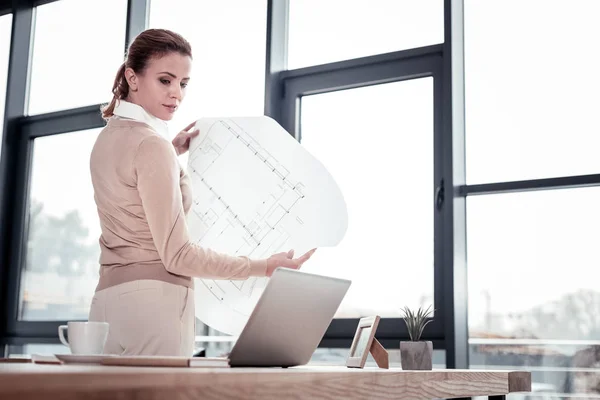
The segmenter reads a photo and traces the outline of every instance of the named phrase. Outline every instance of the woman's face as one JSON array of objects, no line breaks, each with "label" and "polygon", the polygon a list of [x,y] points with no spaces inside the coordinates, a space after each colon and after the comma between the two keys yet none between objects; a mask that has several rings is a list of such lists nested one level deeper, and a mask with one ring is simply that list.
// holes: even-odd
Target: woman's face
[{"label": "woman's face", "polygon": [[190,76],[192,61],[190,57],[179,53],[171,53],[159,58],[150,59],[142,74],[137,74],[129,68],[124,72],[130,87],[128,100],[141,106],[148,112],[159,119],[167,121],[172,119],[175,112],[185,97],[186,89]]}]

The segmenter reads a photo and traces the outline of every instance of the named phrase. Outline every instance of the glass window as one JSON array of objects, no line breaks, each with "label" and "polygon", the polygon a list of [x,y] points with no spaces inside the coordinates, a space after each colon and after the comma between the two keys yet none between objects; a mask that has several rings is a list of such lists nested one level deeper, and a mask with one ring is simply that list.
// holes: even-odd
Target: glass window
[{"label": "glass window", "polygon": [[292,69],[377,54],[391,52],[440,43],[444,42],[444,0],[329,0],[325,1],[313,0],[291,0],[289,15],[289,35],[288,68]]},{"label": "glass window", "polygon": [[325,165],[340,187],[347,205],[349,221],[346,236],[337,247],[319,249],[303,269],[351,279],[353,283],[337,313],[337,318],[353,318],[376,314],[386,317],[399,317],[403,306],[433,305],[434,232],[432,200],[433,162],[433,78],[418,79],[302,97],[301,104],[301,133],[303,146]]},{"label": "glass window", "polygon": [[122,0],[91,0],[82,2],[77,0],[61,0],[37,7],[36,11],[29,105],[29,114],[36,114],[106,102],[112,99],[111,91],[116,72],[123,61],[125,38],[127,0]]},{"label": "glass window", "polygon": [[[597,367],[598,359],[600,352],[600,341],[590,342],[547,341],[532,339],[519,339],[496,337],[470,339],[469,348],[470,369],[503,370],[523,370],[531,372],[532,378],[532,385],[530,393],[513,394],[506,396],[506,400],[560,400],[583,399],[597,399],[600,392],[598,385],[600,378]],[[472,400],[488,400],[488,397],[473,397]]]},{"label": "glass window", "polygon": [[3,142],[4,116],[7,84],[8,66],[10,48],[11,38],[12,14],[8,14],[0,17],[0,156],[1,154],[1,145]]},{"label": "glass window", "polygon": [[[191,79],[187,91],[186,97],[174,118],[169,124],[172,136],[192,122],[202,117],[239,116],[264,115],[264,98],[266,43],[266,21],[267,7],[266,0],[230,0],[214,1],[200,0],[191,2],[187,0],[152,0],[150,7],[150,28],[170,29],[182,35],[191,43],[194,60]],[[187,163],[187,154],[181,157],[182,165]]]},{"label": "glass window", "polygon": [[29,223],[26,260],[26,267],[21,287],[22,305],[20,311],[20,320],[56,320],[87,319],[91,300],[98,280],[100,223],[98,219],[89,169],[89,158],[100,129],[44,137],[35,139],[30,190]]},{"label": "glass window", "polygon": [[469,331],[472,355],[470,362],[472,366],[486,366],[490,369],[520,367],[535,371],[532,376],[535,388],[548,388],[555,393],[599,393],[600,375],[596,366],[600,363],[600,291],[597,284],[600,279],[597,252],[600,235],[598,228],[600,221],[597,205],[600,201],[600,187],[474,196],[467,199],[467,222],[469,305]]},{"label": "glass window", "polygon": [[8,345],[8,356],[14,358],[30,358],[34,354],[42,354],[46,355],[55,354],[72,354],[68,347],[61,344],[49,344],[30,343],[32,344],[18,345]]},{"label": "glass window", "polygon": [[[327,348],[321,347],[316,349],[309,362],[310,365],[340,366],[346,364],[347,359],[350,349],[348,348]],[[446,351],[444,350],[434,349],[432,356],[433,369],[446,369]],[[390,368],[401,368],[400,352],[399,345],[397,348],[391,347],[385,347],[388,353]],[[365,368],[377,368],[377,365],[371,354],[369,354],[365,364]]]},{"label": "glass window", "polygon": [[465,69],[467,177],[468,184],[599,173],[600,159],[597,155],[600,139],[597,111],[600,107],[600,76],[596,73],[600,68],[600,53],[593,50],[600,39],[600,24],[596,23],[600,11],[600,1],[571,1],[465,0]]},{"label": "glass window", "polygon": [[[54,344],[27,344],[25,345],[12,345],[8,346],[8,351],[9,357],[29,357],[34,354],[69,354],[70,352],[66,346]],[[312,365],[327,365],[334,366],[345,365],[349,350],[348,348],[317,348],[309,362]],[[207,357],[218,357],[230,352],[233,346],[233,341],[216,342],[211,341],[209,342],[196,342],[202,346],[197,347],[205,349]],[[446,351],[437,349],[433,351],[433,369],[446,369]],[[400,367],[400,349],[386,348],[389,354],[389,360],[391,368]],[[370,354],[365,365],[367,367],[377,367],[374,360]],[[216,343],[220,347],[215,347]],[[212,337],[209,339],[216,339]]]}]

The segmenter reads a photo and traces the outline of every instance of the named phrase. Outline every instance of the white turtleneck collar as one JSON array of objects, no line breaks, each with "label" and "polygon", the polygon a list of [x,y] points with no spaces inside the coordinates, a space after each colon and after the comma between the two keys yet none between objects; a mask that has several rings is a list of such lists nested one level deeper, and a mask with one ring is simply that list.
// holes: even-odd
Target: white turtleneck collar
[{"label": "white turtleneck collar", "polygon": [[113,112],[114,116],[121,118],[136,120],[147,124],[153,128],[156,132],[167,140],[171,140],[166,122],[150,114],[142,107],[136,104],[123,100],[118,100]]}]

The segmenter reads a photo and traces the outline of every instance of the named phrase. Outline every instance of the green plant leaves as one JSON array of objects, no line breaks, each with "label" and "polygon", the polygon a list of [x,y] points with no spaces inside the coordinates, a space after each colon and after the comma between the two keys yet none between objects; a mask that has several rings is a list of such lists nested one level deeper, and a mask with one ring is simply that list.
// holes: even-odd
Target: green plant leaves
[{"label": "green plant leaves", "polygon": [[431,306],[424,310],[421,306],[416,313],[406,306],[402,308],[404,314],[403,318],[407,326],[409,334],[411,341],[419,341],[424,329],[426,325],[432,321],[430,317],[431,313],[435,310],[430,310]]}]

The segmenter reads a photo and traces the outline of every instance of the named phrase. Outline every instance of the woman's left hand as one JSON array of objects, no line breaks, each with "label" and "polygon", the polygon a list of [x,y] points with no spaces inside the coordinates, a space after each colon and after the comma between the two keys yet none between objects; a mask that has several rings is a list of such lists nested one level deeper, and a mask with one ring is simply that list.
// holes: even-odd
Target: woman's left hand
[{"label": "woman's left hand", "polygon": [[185,128],[173,139],[172,143],[176,151],[177,155],[181,155],[188,151],[191,139],[197,136],[201,132],[196,129],[190,131],[194,126],[196,122],[194,121]]}]

